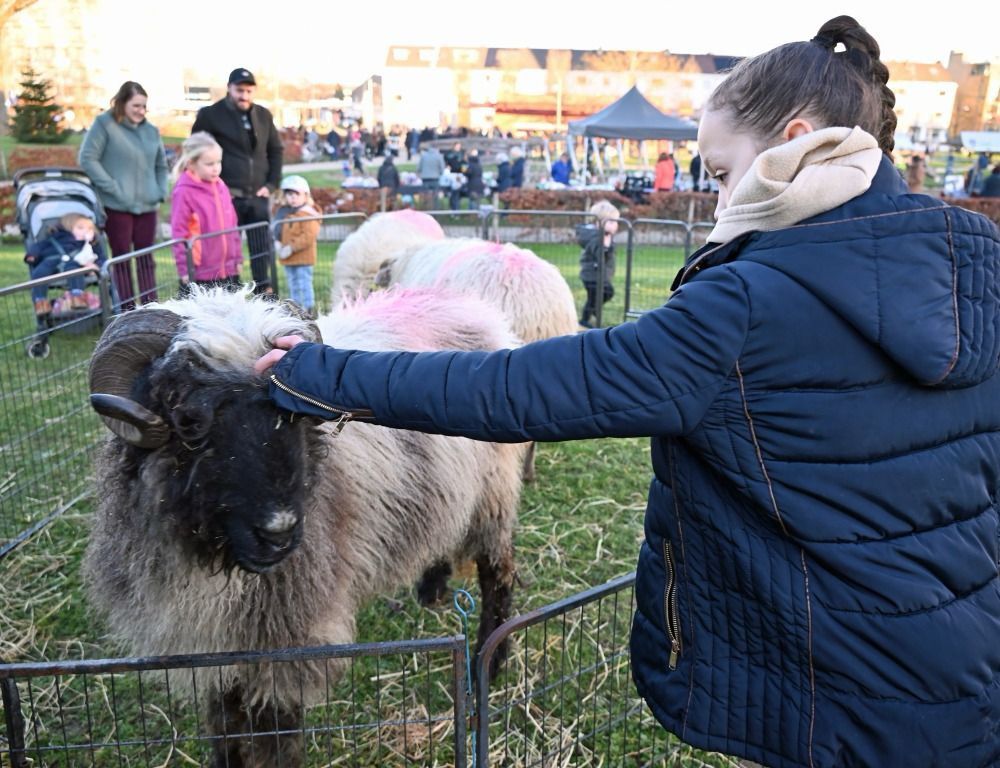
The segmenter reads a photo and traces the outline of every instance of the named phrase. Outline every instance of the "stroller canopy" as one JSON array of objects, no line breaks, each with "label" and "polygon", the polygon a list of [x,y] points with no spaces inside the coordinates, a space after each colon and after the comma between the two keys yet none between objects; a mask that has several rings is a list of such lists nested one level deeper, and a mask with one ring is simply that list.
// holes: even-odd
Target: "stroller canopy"
[{"label": "stroller canopy", "polygon": [[93,219],[100,230],[104,228],[106,217],[103,206],[89,180],[82,172],[68,173],[60,169],[33,169],[44,175],[25,179],[15,176],[16,202],[16,213],[18,224],[28,246],[44,235],[62,216],[72,213],[79,213]]}]

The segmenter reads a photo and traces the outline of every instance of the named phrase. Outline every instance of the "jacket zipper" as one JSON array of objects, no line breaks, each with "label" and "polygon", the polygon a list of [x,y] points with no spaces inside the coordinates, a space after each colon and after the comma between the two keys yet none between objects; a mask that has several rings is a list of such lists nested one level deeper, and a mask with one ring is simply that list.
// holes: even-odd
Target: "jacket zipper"
[{"label": "jacket zipper", "polygon": [[675,569],[672,549],[670,543],[664,538],[663,546],[666,575],[666,585],[664,595],[664,605],[665,627],[668,642],[670,646],[670,651],[668,665],[670,670],[676,669],[679,655],[681,651],[679,620],[677,606],[677,589]]},{"label": "jacket zipper", "polygon": [[336,415],[336,420],[333,431],[335,435],[340,433],[348,422],[352,420],[372,420],[374,415],[372,411],[365,409],[350,410],[333,406],[297,391],[284,383],[272,374],[270,378],[271,382],[281,390],[316,407]]}]

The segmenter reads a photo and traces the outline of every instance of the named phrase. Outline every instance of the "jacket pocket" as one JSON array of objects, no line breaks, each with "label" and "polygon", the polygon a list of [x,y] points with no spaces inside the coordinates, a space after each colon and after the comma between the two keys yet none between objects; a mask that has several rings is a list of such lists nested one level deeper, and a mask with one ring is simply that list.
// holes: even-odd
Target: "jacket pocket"
[{"label": "jacket pocket", "polygon": [[665,572],[664,605],[664,627],[668,644],[670,649],[667,667],[671,670],[676,669],[678,658],[682,650],[679,613],[677,603],[677,577],[673,549],[670,542],[664,538],[663,543],[663,551]]}]

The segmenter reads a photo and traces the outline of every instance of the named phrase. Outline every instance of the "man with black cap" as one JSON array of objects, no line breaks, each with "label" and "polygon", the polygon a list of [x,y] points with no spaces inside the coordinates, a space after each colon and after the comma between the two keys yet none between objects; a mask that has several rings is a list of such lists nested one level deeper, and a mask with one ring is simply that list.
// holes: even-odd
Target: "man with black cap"
[{"label": "man with black cap", "polygon": [[[280,184],[282,168],[282,143],[270,112],[253,101],[256,85],[254,75],[248,69],[236,68],[229,75],[227,96],[214,104],[200,109],[191,132],[206,131],[212,135],[223,149],[221,177],[230,190],[240,226],[270,220],[270,195]],[[273,293],[270,276],[273,261],[272,244],[268,226],[248,230],[252,275],[259,293]]]}]

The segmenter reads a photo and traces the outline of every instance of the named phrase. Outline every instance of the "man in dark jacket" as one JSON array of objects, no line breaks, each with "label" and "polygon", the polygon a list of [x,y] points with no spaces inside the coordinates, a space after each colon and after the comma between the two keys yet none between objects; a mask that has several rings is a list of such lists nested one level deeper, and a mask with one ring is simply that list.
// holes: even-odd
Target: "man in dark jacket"
[{"label": "man in dark jacket", "polygon": [[[206,131],[212,135],[223,149],[222,179],[229,188],[237,214],[240,226],[270,221],[269,201],[271,193],[280,185],[282,166],[282,143],[270,111],[253,102],[256,84],[253,74],[246,69],[238,68],[230,72],[227,97],[199,110],[191,132]],[[252,274],[257,293],[274,293],[271,278],[273,262],[272,243],[268,226],[248,230]]]},{"label": "man in dark jacket", "polygon": [[469,199],[469,209],[472,210],[478,208],[479,202],[485,190],[483,178],[483,170],[476,150],[472,150],[469,154],[465,173],[467,180],[467,184],[466,188]]}]

